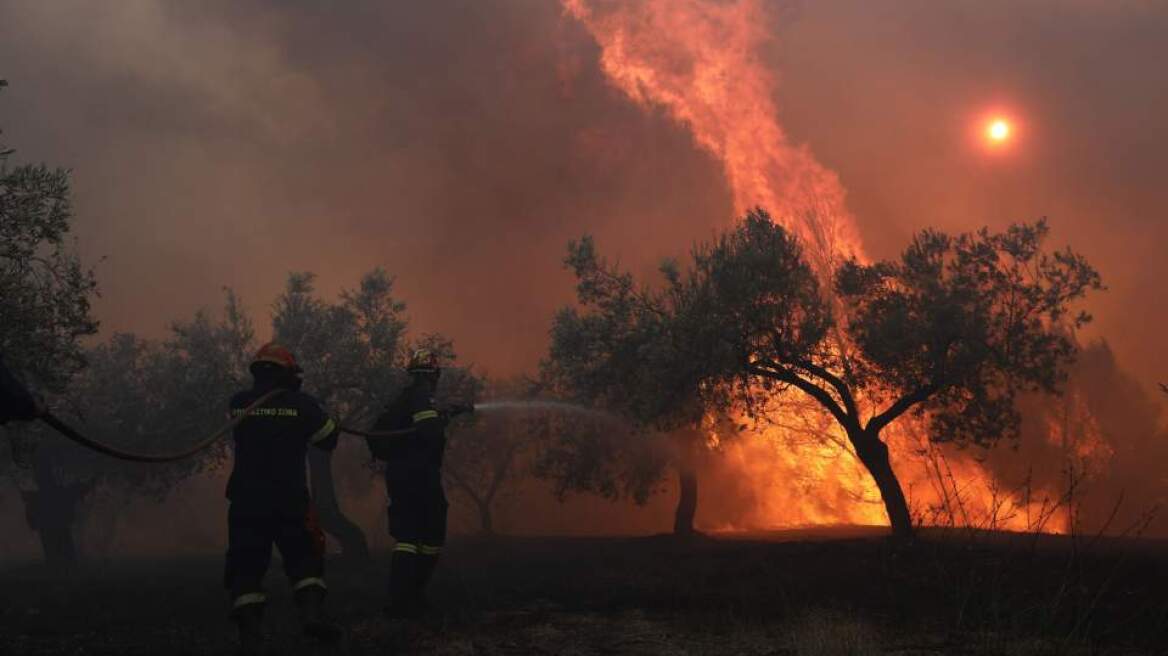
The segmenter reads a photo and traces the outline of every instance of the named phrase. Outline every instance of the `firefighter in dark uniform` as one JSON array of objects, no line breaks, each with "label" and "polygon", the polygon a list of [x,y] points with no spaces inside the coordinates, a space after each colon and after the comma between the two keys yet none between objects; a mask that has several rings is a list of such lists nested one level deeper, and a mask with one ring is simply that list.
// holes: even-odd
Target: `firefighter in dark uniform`
[{"label": "firefighter in dark uniform", "polygon": [[249,368],[255,380],[252,388],[235,394],[229,403],[233,417],[241,414],[263,396],[276,390],[276,394],[251,410],[234,430],[234,465],[227,488],[229,533],[224,582],[230,592],[233,619],[238,623],[243,654],[260,653],[263,647],[262,613],[266,600],[262,583],[271,558],[273,544],[280,550],[285,572],[290,581],[305,634],[321,640],[334,641],[340,638],[340,628],[325,619],[321,609],[327,588],[323,576],[325,542],[310,499],[306,477],[306,457],[308,445],[331,451],[337,444],[337,427],[314,398],[300,391],[302,371],[291,353],[281,345],[267,344],[260,349]]},{"label": "firefighter in dark uniform", "polygon": [[6,367],[2,357],[0,357],[0,426],[10,421],[25,421],[35,419],[43,414],[44,409],[40,402],[24,387]]},{"label": "firefighter in dark uniform", "polygon": [[435,353],[424,349],[414,353],[407,368],[410,378],[409,384],[378,418],[373,431],[390,431],[413,428],[413,433],[401,437],[371,438],[368,442],[374,457],[385,462],[385,477],[389,502],[389,531],[396,542],[392,553],[387,614],[397,618],[419,617],[426,608],[424,590],[435,569],[445,542],[448,503],[443,490],[441,473],[447,419],[435,406],[434,397],[441,371]]}]

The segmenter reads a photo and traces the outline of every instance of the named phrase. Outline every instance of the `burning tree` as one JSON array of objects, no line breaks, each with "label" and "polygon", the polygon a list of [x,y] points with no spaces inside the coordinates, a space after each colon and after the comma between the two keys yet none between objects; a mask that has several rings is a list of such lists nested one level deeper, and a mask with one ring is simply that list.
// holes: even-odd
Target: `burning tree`
[{"label": "burning tree", "polygon": [[[833,416],[879,489],[895,535],[908,537],[914,532],[908,508],[881,432],[908,411],[928,418],[930,440],[987,447],[1003,439],[1017,439],[1021,419],[1014,402],[1021,391],[1055,393],[1076,350],[1068,330],[1089,321],[1088,314],[1068,315],[1070,305],[1101,285],[1097,272],[1072,251],[1044,252],[1041,247],[1048,230],[1045,222],[1012,227],[1003,233],[980,232],[953,237],[927,230],[916,236],[899,260],[866,265],[851,260],[836,271],[835,291],[844,317],[845,333],[835,330],[829,303],[813,300],[810,272],[792,263],[801,259],[797,242],[763,212],[755,212],[714,246],[698,250],[688,287],[693,290],[692,310],[715,324],[731,323],[723,338],[731,344],[748,383],[739,387],[750,395],[771,385],[797,389],[812,397]],[[802,271],[796,288],[784,288],[791,269]]]},{"label": "burning tree", "polygon": [[1020,448],[991,452],[985,463],[999,478],[1008,477],[1032,485],[1061,490],[1060,507],[1051,506],[1051,513],[1058,511],[1069,533],[1104,531],[1130,535],[1146,532],[1164,535],[1166,527],[1162,510],[1168,503],[1168,492],[1160,463],[1168,459],[1168,427],[1163,425],[1161,408],[1143,382],[1124,370],[1108,343],[1102,339],[1082,345],[1059,396],[1027,395],[1020,402],[1023,418]]},{"label": "burning tree", "polygon": [[987,230],[953,237],[928,229],[916,236],[899,260],[866,265],[853,260],[838,268],[832,298],[822,288],[797,239],[760,209],[712,243],[695,247],[692,268],[666,267],[666,289],[657,295],[637,294],[628,275],[608,275],[620,293],[601,295],[603,317],[646,317],[644,330],[637,321],[579,320],[564,314],[587,338],[570,350],[585,373],[591,361],[608,362],[612,344],[626,357],[655,366],[660,356],[680,362],[664,369],[699,395],[666,397],[682,404],[701,398],[714,401],[690,406],[690,412],[725,406],[728,394],[751,412],[766,413],[769,399],[797,389],[830,413],[879,488],[894,534],[905,537],[913,535],[912,517],[881,432],[909,411],[928,420],[931,441],[986,446],[1018,436],[1020,417],[1014,402],[1021,391],[1055,393],[1077,351],[1069,330],[1090,320],[1085,313],[1070,315],[1070,305],[1101,286],[1098,274],[1082,257],[1068,250],[1049,253],[1041,248],[1049,229],[1044,221],[993,234]]}]

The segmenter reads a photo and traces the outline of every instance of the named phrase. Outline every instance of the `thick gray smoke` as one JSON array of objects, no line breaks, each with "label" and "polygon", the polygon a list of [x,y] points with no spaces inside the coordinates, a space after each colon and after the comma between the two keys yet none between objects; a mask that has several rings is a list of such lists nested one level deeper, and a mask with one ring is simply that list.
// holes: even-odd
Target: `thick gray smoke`
[{"label": "thick gray smoke", "polygon": [[[152,331],[197,306],[217,304],[220,285],[236,286],[261,314],[288,270],[317,270],[327,292],[380,263],[396,274],[420,324],[452,334],[474,361],[508,372],[530,367],[543,347],[548,314],[571,293],[558,265],[564,240],[589,230],[632,266],[646,268],[730,219],[732,205],[720,170],[668,116],[647,114],[604,80],[590,34],[552,2],[492,0],[433,3],[347,2],[174,3],[139,0],[104,5],[66,0],[51,3],[11,2],[0,7],[0,70],[13,86],[0,97],[0,121],[19,154],[74,169],[83,250],[108,259],[101,267],[106,328]],[[1154,342],[1168,311],[1157,288],[1168,265],[1159,255],[1168,234],[1168,191],[1156,182],[1168,156],[1168,132],[1158,119],[1168,108],[1168,88],[1155,82],[1167,51],[1168,7],[1150,2],[986,2],[968,6],[912,1],[885,7],[855,0],[788,4],[766,62],[779,72],[783,125],[843,179],[866,246],[878,257],[893,254],[914,230],[929,225],[955,230],[1049,215],[1057,234],[1098,262],[1112,290],[1099,304],[1097,327],[1143,378],[1168,370],[1168,354]],[[1001,105],[1019,115],[1019,149],[1011,160],[987,159],[969,143],[969,131],[986,109]],[[1131,307],[1143,308],[1140,321],[1129,320]]]},{"label": "thick gray smoke", "polygon": [[[720,168],[670,117],[635,106],[603,77],[591,35],[550,0],[462,0],[451,2],[201,2],[56,0],[0,3],[0,75],[12,84],[0,96],[0,124],[18,159],[41,160],[73,169],[80,250],[99,264],[102,328],[158,335],[169,321],[220,303],[222,285],[234,287],[261,321],[289,270],[315,270],[327,296],[378,265],[397,275],[416,330],[451,334],[466,359],[500,375],[531,369],[544,350],[551,312],[571,298],[571,279],[559,268],[565,241],[586,232],[638,273],[650,274],[660,257],[679,254],[732,219],[732,200]],[[783,126],[842,179],[864,243],[872,257],[891,257],[922,226],[959,230],[1049,215],[1058,241],[1072,244],[1100,267],[1111,290],[1096,303],[1093,336],[1105,335],[1137,388],[1168,374],[1162,327],[1168,320],[1165,297],[1168,188],[1159,181],[1168,166],[1168,91],[1160,70],[1168,55],[1168,7],[1162,3],[1100,0],[956,3],[825,0],[792,4],[765,61],[779,72]],[[1020,116],[1019,146],[1013,159],[987,158],[968,139],[983,110],[1006,105]],[[1153,401],[1140,425],[1161,423]]]}]

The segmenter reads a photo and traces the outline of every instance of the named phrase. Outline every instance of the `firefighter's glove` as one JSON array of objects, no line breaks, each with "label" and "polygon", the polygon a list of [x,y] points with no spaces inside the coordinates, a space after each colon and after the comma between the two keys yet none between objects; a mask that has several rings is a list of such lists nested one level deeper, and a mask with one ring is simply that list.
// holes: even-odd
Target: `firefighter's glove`
[{"label": "firefighter's glove", "polygon": [[467,404],[457,404],[449,406],[446,411],[448,417],[453,418],[463,414],[473,414],[475,410],[474,403],[469,403]]}]

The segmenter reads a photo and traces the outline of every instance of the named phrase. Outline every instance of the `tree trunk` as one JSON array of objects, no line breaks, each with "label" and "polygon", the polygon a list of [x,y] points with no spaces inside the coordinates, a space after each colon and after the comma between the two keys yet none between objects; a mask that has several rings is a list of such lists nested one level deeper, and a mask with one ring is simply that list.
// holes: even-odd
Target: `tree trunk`
[{"label": "tree trunk", "polygon": [[492,537],[495,533],[493,527],[493,523],[490,505],[490,501],[477,501],[480,518],[482,534]]},{"label": "tree trunk", "polygon": [[698,498],[698,481],[696,471],[690,467],[679,466],[679,496],[675,515],[674,534],[680,536],[686,536],[695,534],[694,523]]},{"label": "tree trunk", "polygon": [[361,528],[345,516],[340,506],[332,470],[332,452],[310,448],[308,458],[313,499],[322,529],[340,542],[343,557],[364,561],[370,558],[367,540]]},{"label": "tree trunk", "polygon": [[857,455],[874,479],[881,494],[894,536],[902,539],[911,540],[914,536],[914,529],[904,493],[890,462],[888,446],[880,439],[878,434],[868,431],[848,431],[849,438],[856,450]]},{"label": "tree trunk", "polygon": [[695,533],[694,522],[696,514],[698,499],[698,480],[696,468],[697,444],[701,434],[697,431],[681,431],[676,436],[677,442],[677,465],[679,480],[679,495],[675,514],[674,535],[683,536],[689,536]]},{"label": "tree trunk", "polygon": [[55,459],[49,448],[42,446],[36,452],[34,466],[34,479],[37,485],[37,491],[23,493],[28,526],[38,533],[45,562],[51,566],[70,566],[76,564],[78,556],[73,530],[76,517],[76,507],[89,487],[80,484],[66,485],[58,477],[55,468]]}]

